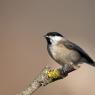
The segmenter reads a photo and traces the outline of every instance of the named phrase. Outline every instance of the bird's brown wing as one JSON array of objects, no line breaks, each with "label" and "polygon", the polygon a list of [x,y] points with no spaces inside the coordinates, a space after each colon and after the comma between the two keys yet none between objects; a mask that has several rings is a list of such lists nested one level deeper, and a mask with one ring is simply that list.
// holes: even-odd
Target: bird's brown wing
[{"label": "bird's brown wing", "polygon": [[69,41],[65,41],[67,42],[64,42],[64,44],[68,49],[72,49],[75,50],[80,53],[80,55],[86,59],[89,64],[90,62],[90,65],[94,65],[95,67],[95,62],[91,59],[85,51],[77,45],[76,44]]}]

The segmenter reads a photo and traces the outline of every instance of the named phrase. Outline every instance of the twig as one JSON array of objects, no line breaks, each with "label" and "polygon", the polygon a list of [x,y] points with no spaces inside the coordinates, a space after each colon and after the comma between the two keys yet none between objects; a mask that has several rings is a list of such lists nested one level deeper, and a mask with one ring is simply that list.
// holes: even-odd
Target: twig
[{"label": "twig", "polygon": [[75,70],[73,68],[69,68],[68,71],[63,72],[63,69],[61,68],[56,69],[52,69],[51,67],[46,66],[34,80],[34,82],[33,80],[25,90],[18,94],[16,95],[32,95],[39,87],[44,86],[45,86],[50,83],[58,80],[61,79],[65,78],[68,74],[69,73]]}]

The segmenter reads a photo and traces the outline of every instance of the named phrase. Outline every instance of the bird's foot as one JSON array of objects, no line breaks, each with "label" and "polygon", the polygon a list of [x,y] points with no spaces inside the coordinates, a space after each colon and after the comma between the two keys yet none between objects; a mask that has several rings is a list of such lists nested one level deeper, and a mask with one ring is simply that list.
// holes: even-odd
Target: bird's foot
[{"label": "bird's foot", "polygon": [[74,69],[72,65],[70,64],[65,64],[62,68],[62,75],[63,75],[67,76],[69,71],[73,71]]}]

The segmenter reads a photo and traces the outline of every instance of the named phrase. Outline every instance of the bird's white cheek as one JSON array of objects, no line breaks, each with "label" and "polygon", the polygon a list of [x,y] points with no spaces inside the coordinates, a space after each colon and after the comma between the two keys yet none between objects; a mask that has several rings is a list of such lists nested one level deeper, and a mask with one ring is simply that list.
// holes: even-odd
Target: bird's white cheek
[{"label": "bird's white cheek", "polygon": [[62,37],[54,36],[55,37],[50,37],[50,39],[51,43],[55,44],[62,40]]},{"label": "bird's white cheek", "polygon": [[55,41],[59,41],[62,40],[62,37],[55,36],[56,37],[53,37],[54,42]]}]

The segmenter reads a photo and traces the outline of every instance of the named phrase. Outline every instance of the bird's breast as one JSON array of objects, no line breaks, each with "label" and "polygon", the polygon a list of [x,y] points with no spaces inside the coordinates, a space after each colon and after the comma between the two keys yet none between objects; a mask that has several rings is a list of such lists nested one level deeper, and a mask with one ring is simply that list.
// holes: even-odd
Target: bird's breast
[{"label": "bird's breast", "polygon": [[77,63],[80,59],[80,55],[77,51],[66,48],[64,45],[56,45],[52,46],[48,49],[51,51],[49,51],[52,58],[61,65],[72,63]]},{"label": "bird's breast", "polygon": [[51,57],[60,64],[62,65],[66,63],[68,63],[69,59],[69,56],[72,51],[73,50],[70,50],[63,45],[56,46],[55,44],[55,46],[51,46],[50,49]]}]

